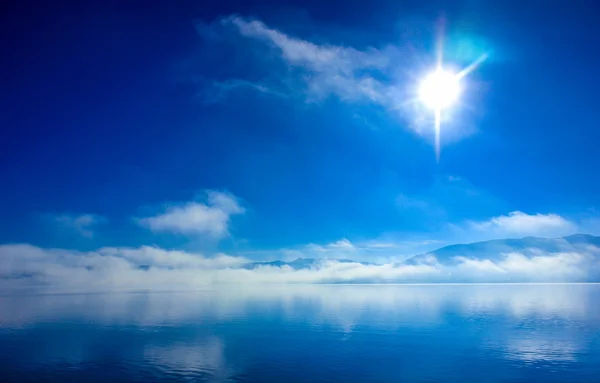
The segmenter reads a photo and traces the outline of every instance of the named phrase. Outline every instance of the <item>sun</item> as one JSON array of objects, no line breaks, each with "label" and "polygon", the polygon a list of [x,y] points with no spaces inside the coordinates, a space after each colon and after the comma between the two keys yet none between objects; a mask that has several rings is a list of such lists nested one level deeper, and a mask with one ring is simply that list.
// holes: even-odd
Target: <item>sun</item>
[{"label": "sun", "polygon": [[436,111],[439,111],[449,107],[458,100],[461,92],[460,80],[457,75],[439,68],[427,76],[420,84],[419,93],[420,100],[428,107]]},{"label": "sun", "polygon": [[[458,71],[448,70],[448,66],[444,63],[443,34],[443,24],[440,24],[436,45],[436,56],[435,65],[432,69],[412,90],[416,92],[414,100],[420,102],[433,116],[436,160],[439,164],[441,145],[441,133],[443,116],[445,121],[453,114],[450,109],[463,106],[460,100],[464,89],[468,88],[465,84],[465,80],[468,75],[482,64],[488,57],[487,53],[482,54],[470,64]],[[452,65],[449,67],[456,67]]]},{"label": "sun", "polygon": [[436,160],[439,161],[442,111],[458,101],[461,91],[461,86],[460,81],[462,74],[456,74],[442,69],[441,65],[438,65],[437,69],[424,78],[419,87],[419,98],[423,104],[434,111],[435,126],[434,124],[435,138]]}]

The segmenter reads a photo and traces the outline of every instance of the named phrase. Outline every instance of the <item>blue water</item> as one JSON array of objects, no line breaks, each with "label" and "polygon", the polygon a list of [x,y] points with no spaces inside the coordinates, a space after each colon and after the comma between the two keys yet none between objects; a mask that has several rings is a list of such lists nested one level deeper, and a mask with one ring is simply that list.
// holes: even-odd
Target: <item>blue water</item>
[{"label": "blue water", "polygon": [[0,382],[148,382],[152,381],[243,382],[600,382],[600,285],[356,286],[337,285],[248,288],[228,288],[191,292],[146,292],[99,294],[0,295]]}]

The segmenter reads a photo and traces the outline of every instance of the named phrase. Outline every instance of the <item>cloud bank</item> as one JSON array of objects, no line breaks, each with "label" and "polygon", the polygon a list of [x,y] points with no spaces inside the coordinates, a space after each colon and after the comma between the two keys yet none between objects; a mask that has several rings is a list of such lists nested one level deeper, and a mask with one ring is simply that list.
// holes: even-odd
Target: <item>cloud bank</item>
[{"label": "cloud bank", "polygon": [[[424,253],[421,249],[433,250],[441,246],[440,240],[385,238],[353,242],[345,238],[325,244],[309,244],[276,250],[207,254],[149,246],[129,247],[102,247],[92,251],[38,247],[30,244],[0,244],[0,291],[29,288],[53,291],[94,291],[140,289],[192,289],[205,286],[260,284],[388,283],[489,282],[567,282],[600,281],[600,251],[597,238],[583,235],[556,239],[528,238],[458,246],[460,252],[447,248],[431,253]],[[217,241],[229,235],[231,217],[246,211],[236,197],[227,192],[205,191],[203,200],[171,205],[154,215],[136,219],[137,223],[154,232],[184,235],[194,239],[207,237]],[[578,229],[578,224],[556,214],[530,214],[517,211],[482,221],[464,221],[453,228],[475,235],[504,237],[512,235],[553,235],[569,233]],[[64,215],[55,220],[86,235],[90,227],[100,222],[101,218],[93,215],[72,216]],[[420,256],[407,260],[407,254],[415,253],[419,249]],[[279,261],[260,263],[255,259]]]},{"label": "cloud bank", "polygon": [[2,245],[0,249],[0,290],[30,287],[75,291],[90,291],[124,289],[182,289],[216,285],[256,284],[323,283],[391,283],[470,282],[570,282],[595,280],[600,276],[599,269],[600,249],[593,246],[572,246],[570,250],[552,253],[534,249],[524,252],[511,252],[492,259],[455,256],[450,263],[439,260],[432,255],[412,264],[399,263],[371,264],[323,259],[306,269],[295,269],[287,265],[277,266],[263,265],[250,270],[242,267],[249,262],[246,258],[219,254],[209,257],[194,253],[167,250],[154,247],[126,248],[104,248],[90,252],[82,252],[60,249],[45,249],[29,245]]}]

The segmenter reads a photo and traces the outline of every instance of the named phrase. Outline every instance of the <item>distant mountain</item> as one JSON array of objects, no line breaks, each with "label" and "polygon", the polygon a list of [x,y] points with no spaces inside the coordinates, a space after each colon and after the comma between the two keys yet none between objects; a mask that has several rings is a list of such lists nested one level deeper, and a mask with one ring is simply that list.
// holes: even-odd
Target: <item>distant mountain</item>
[{"label": "distant mountain", "polygon": [[248,263],[243,266],[244,269],[252,270],[261,267],[269,266],[274,267],[281,267],[288,266],[295,270],[318,268],[322,266],[327,262],[350,263],[356,263],[364,265],[369,265],[374,263],[360,262],[347,259],[325,259],[303,258],[299,258],[289,262],[278,260],[266,262],[254,262]]},{"label": "distant mountain", "polygon": [[[459,265],[466,259],[488,260],[497,263],[505,260],[505,253],[519,253],[529,258],[535,256],[562,253],[584,253],[593,255],[591,263],[579,265],[578,267],[592,267],[586,280],[600,281],[599,267],[600,266],[600,237],[584,234],[576,234],[560,238],[527,237],[518,239],[505,239],[484,241],[467,244],[458,244],[444,247],[434,251],[417,255],[395,265],[396,266],[425,264],[446,267],[451,267],[446,272],[453,266]],[[247,263],[241,267],[248,270],[253,270],[264,267],[270,267],[279,268],[288,267],[294,270],[322,269],[337,263],[354,263],[364,265],[377,265],[374,263],[360,262],[347,259],[329,259],[299,258],[292,261],[283,261],[279,260],[264,262],[253,262]],[[449,281],[471,281],[474,277],[470,275],[452,274],[454,275],[438,276],[436,280]],[[519,276],[501,275],[500,278],[505,278],[510,281],[519,280],[528,280],[524,276]],[[403,276],[388,276],[381,280],[406,280]],[[372,281],[372,277],[365,277],[364,283]],[[421,281],[418,277],[414,277],[413,281]],[[425,276],[425,281],[432,281]]]},{"label": "distant mountain", "polygon": [[437,262],[444,264],[450,264],[454,263],[456,257],[462,257],[484,259],[488,259],[494,261],[501,259],[505,253],[518,252],[527,255],[533,255],[537,252],[552,253],[584,250],[586,246],[595,246],[600,248],[600,237],[584,234],[575,234],[565,237],[555,238],[528,237],[517,239],[503,239],[478,242],[467,244],[458,244],[447,246],[431,252],[417,255],[406,260],[404,264],[411,264],[428,263],[432,256],[436,258]]}]

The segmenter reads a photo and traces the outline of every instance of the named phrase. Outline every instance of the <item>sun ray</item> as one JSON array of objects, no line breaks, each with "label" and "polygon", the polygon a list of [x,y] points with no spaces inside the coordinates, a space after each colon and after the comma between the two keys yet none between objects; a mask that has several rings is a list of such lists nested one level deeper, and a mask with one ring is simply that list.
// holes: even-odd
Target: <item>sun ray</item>
[{"label": "sun ray", "polygon": [[438,22],[437,30],[436,51],[436,69],[441,70],[443,62],[444,39],[445,27],[444,19],[442,17]]},{"label": "sun ray", "polygon": [[441,139],[441,108],[437,108],[435,111],[435,142],[436,162],[440,163],[439,162],[440,158],[441,143],[440,145]]},{"label": "sun ray", "polygon": [[460,79],[464,77],[470,73],[474,70],[480,65],[488,58],[488,54],[483,54],[472,63],[457,74],[457,78]]}]

